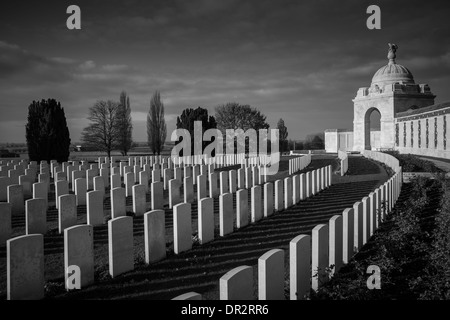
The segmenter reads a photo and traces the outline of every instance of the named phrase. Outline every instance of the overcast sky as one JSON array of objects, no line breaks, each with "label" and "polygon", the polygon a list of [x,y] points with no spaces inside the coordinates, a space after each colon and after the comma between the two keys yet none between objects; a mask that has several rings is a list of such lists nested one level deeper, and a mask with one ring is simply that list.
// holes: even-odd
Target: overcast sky
[{"label": "overcast sky", "polygon": [[[60,101],[65,110],[72,141],[80,141],[80,133],[87,124],[88,109],[97,100],[117,100],[122,89],[130,95],[134,128],[133,135],[135,141],[146,141],[146,116],[151,95],[156,90],[160,91],[164,102],[169,140],[177,116],[187,107],[205,107],[213,114],[215,106],[233,101],[257,107],[265,114],[272,129],[280,118],[284,119],[291,139],[302,139],[308,134],[320,132],[328,128],[353,128],[353,100],[359,87],[369,86],[374,73],[387,62],[388,42],[398,44],[397,62],[409,68],[417,83],[428,83],[440,102],[450,101],[450,13],[448,1],[372,1],[350,0],[341,1],[299,0],[214,0],[78,1],[28,1],[17,0],[1,4],[0,18],[0,142],[24,142],[28,107],[32,100],[54,98]],[[82,30],[66,29],[66,9],[71,4],[80,5]],[[381,30],[368,30],[366,9],[372,3],[381,7]]]}]

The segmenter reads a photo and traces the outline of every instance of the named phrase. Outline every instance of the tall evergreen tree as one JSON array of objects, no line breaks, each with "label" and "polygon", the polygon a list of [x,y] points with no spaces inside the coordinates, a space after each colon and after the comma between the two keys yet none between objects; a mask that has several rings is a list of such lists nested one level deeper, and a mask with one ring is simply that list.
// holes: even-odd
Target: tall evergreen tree
[{"label": "tall evergreen tree", "polygon": [[31,161],[44,161],[56,160],[59,162],[67,162],[70,154],[70,145],[71,141],[64,111],[60,103],[53,99],[43,100],[39,101],[34,101],[29,105],[28,122],[26,126],[26,135],[29,157]]},{"label": "tall evergreen tree", "polygon": [[147,116],[147,130],[148,144],[154,154],[160,155],[163,149],[164,145],[166,139],[167,131],[164,114],[164,105],[161,99],[160,94],[157,90],[152,97],[150,103],[150,107],[149,112]]},{"label": "tall evergreen tree", "polygon": [[120,95],[119,105],[117,115],[118,134],[117,139],[117,148],[121,151],[122,155],[126,156],[131,148],[133,144],[132,137],[132,130],[133,128],[132,123],[131,112],[130,101],[129,97],[125,91],[122,91]]}]

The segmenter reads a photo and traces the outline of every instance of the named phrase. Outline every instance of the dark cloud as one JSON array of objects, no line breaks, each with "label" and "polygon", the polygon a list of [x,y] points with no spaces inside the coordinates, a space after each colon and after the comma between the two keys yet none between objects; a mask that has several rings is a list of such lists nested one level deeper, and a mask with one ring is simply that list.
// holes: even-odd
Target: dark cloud
[{"label": "dark cloud", "polygon": [[73,2],[57,0],[30,3],[18,0],[1,9],[0,16],[0,92],[2,99],[1,137],[3,141],[24,139],[24,126],[28,105],[32,100],[53,97],[61,101],[65,108],[73,140],[77,140],[84,125],[88,107],[100,99],[117,99],[121,90],[125,90],[131,95],[136,140],[146,140],[145,117],[151,95],[155,90],[160,90],[166,105],[169,131],[174,128],[176,116],[186,107],[204,106],[214,113],[214,106],[231,101],[251,104],[264,112],[273,127],[281,116],[288,126],[290,138],[302,138],[308,134],[330,128],[348,128],[352,126],[353,108],[352,101],[359,87],[368,86],[375,71],[386,63],[387,42],[396,42],[399,46],[397,61],[410,69],[418,83],[429,83],[439,101],[450,100],[448,89],[450,65],[450,33],[448,23],[449,11],[447,1],[376,1],[382,11],[382,30],[370,31],[365,27],[367,17],[366,8],[372,2],[351,0],[335,2],[320,0],[223,0],[77,1],[82,13],[82,31],[66,30],[66,8]]}]

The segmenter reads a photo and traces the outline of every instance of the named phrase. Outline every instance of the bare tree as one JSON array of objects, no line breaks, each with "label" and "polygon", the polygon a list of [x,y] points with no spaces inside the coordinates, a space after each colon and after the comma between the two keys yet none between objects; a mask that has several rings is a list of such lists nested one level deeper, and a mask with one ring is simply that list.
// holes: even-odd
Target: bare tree
[{"label": "bare tree", "polygon": [[167,134],[167,130],[164,115],[164,105],[160,98],[160,94],[157,90],[152,97],[150,104],[150,108],[149,112],[147,116],[147,128],[148,144],[152,150],[153,154],[160,154],[163,149]]},{"label": "bare tree", "polygon": [[122,155],[126,156],[131,148],[133,143],[132,138],[132,130],[133,128],[132,123],[131,112],[130,101],[129,97],[125,91],[122,91],[120,95],[120,100],[118,114],[118,148],[121,151]]},{"label": "bare tree", "polygon": [[89,114],[88,119],[92,122],[82,131],[82,140],[86,145],[86,147],[106,152],[110,158],[111,153],[117,146],[117,142],[119,130],[118,123],[118,116],[119,104],[109,100],[107,101],[97,101],[93,106],[89,108]]}]

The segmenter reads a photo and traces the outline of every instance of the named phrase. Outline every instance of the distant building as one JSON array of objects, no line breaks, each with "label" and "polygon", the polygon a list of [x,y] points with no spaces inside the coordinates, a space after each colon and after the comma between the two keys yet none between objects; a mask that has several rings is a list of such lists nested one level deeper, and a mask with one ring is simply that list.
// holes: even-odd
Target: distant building
[{"label": "distant building", "polygon": [[[370,87],[359,88],[356,96],[353,100],[354,104],[353,130],[329,129],[325,131],[325,148],[327,152],[373,150],[397,150],[402,153],[409,153],[450,158],[450,154],[446,139],[450,138],[447,128],[448,114],[450,112],[450,102],[439,104],[434,104],[435,95],[431,91],[427,84],[416,84],[412,74],[408,69],[395,62],[397,46],[389,44],[388,64],[380,68],[373,77]],[[376,109],[380,114],[380,130],[371,129],[371,115]]]}]

